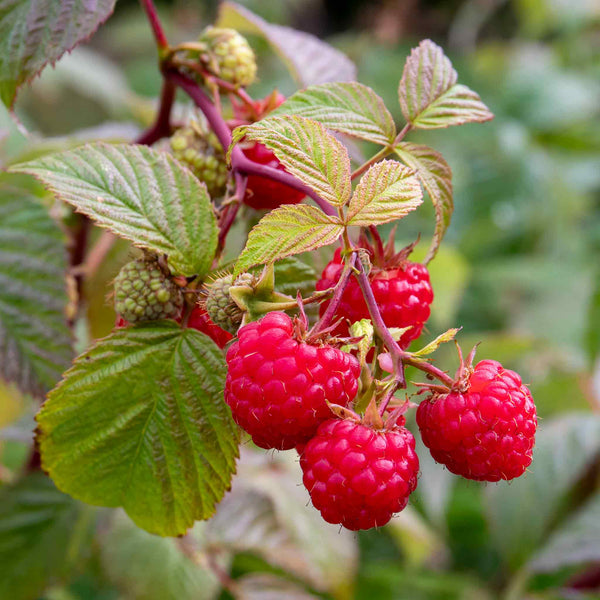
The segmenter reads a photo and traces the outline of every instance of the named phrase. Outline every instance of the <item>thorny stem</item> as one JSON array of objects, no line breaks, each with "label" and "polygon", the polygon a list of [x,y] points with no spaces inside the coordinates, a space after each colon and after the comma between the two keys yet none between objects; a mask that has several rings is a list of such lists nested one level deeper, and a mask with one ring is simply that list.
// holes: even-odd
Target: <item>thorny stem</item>
[{"label": "thorny stem", "polygon": [[151,26],[156,42],[159,53],[161,56],[168,48],[168,43],[158,16],[156,9],[152,0],[140,0],[141,5],[145,11]]},{"label": "thorny stem", "polygon": [[326,329],[331,323],[338,309],[341,299],[350,277],[353,271],[357,256],[356,253],[352,253],[345,264],[339,279],[335,286],[333,295],[325,312],[321,318],[309,333],[309,338]]},{"label": "thorny stem", "polygon": [[230,201],[223,209],[219,223],[219,232],[218,243],[215,261],[218,261],[223,251],[227,236],[234,222],[246,192],[247,177],[237,171],[234,176],[236,185],[236,191],[234,196]]},{"label": "thorny stem", "polygon": [[135,141],[135,143],[145,145],[151,145],[162,138],[170,136],[171,130],[170,118],[175,96],[176,87],[171,81],[164,79],[162,88],[159,109],[155,123],[145,132],[140,135]]}]

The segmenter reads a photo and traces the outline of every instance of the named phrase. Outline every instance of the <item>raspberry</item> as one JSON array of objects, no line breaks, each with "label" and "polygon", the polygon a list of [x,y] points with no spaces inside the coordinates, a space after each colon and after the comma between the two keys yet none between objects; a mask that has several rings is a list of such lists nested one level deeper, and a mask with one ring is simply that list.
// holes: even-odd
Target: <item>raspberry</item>
[{"label": "raspberry", "polygon": [[330,419],[321,424],[316,435],[305,446],[300,459],[304,483],[310,494],[313,504],[327,522],[342,525],[351,530],[367,529],[385,525],[394,514],[404,509],[408,502],[409,496],[416,488],[419,468],[419,462],[415,450],[415,440],[411,433],[402,426],[395,425],[389,430],[376,430],[349,419]]},{"label": "raspberry", "polygon": [[206,184],[208,192],[211,198],[216,198],[224,195],[228,176],[228,171],[223,150],[215,134],[211,132],[205,132],[198,123],[192,123],[190,126],[178,129],[173,135],[170,140],[173,156],[188,167],[198,179]]},{"label": "raspberry", "polygon": [[[256,175],[249,175],[244,203],[252,208],[259,210],[271,210],[283,204],[297,204],[304,198],[304,194],[282,183]],[[270,166],[281,171],[285,171],[284,167],[270,150],[260,143],[256,143],[242,148],[244,155],[251,160],[260,164]]]},{"label": "raspberry", "polygon": [[530,392],[517,373],[504,368],[497,361],[485,360],[477,364],[468,380],[468,389],[464,392],[452,391],[445,395],[435,394],[420,404],[417,411],[417,422],[424,442],[437,462],[444,464],[452,472],[472,480],[489,481],[510,480],[523,474],[531,462],[537,424],[536,409]]},{"label": "raspberry", "polygon": [[[213,322],[223,329],[235,335],[240,326],[243,318],[243,312],[232,299],[229,294],[229,290],[232,285],[232,275],[227,275],[211,282],[208,286],[208,294],[205,305],[207,313]],[[236,280],[235,285],[251,285],[254,281],[254,277],[250,274],[246,273],[239,276]]]},{"label": "raspberry", "polygon": [[213,27],[209,25],[199,37],[200,42],[206,44],[209,57],[209,66],[216,76],[238,87],[244,87],[249,85],[255,80],[257,67],[255,56],[246,39],[234,29]]},{"label": "raspberry", "polygon": [[283,312],[271,312],[258,321],[246,325],[239,330],[238,339],[230,347],[227,353],[228,373],[225,386],[225,400],[232,410],[233,418],[252,438],[256,445],[265,448],[290,449],[311,438],[321,422],[331,417],[331,412],[325,401],[346,406],[357,394],[360,366],[354,357],[328,345],[315,345],[299,341],[294,336],[294,322]]},{"label": "raspberry", "polygon": [[224,348],[225,346],[233,337],[230,333],[224,330],[212,321],[204,308],[200,307],[195,307],[190,314],[187,325],[189,327],[197,330],[209,336],[220,348]]},{"label": "raspberry", "polygon": [[121,270],[114,281],[115,301],[115,310],[124,319],[131,323],[168,318],[174,318],[178,316],[183,304],[183,298],[181,290],[163,271],[156,260],[146,258],[130,261]]},{"label": "raspberry", "polygon": [[[368,276],[384,322],[388,327],[411,328],[402,335],[399,343],[404,349],[421,334],[424,325],[430,315],[430,305],[434,298],[427,268],[423,265],[405,260],[396,268],[373,268]],[[357,280],[351,277],[342,297],[335,317],[347,319],[350,323],[370,317],[369,312]],[[316,290],[323,290],[335,286],[344,268],[339,247],[335,253],[333,260],[328,263],[316,285]],[[348,324],[342,321],[335,330],[333,334],[343,336],[348,335]],[[329,304],[329,300],[320,304],[320,313],[322,317]]]}]

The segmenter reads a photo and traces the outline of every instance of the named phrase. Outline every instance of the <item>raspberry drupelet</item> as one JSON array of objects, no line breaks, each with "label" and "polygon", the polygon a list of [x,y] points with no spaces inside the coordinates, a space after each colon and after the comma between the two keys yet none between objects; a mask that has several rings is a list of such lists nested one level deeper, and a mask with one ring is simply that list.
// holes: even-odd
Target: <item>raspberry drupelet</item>
[{"label": "raspberry drupelet", "polygon": [[416,488],[419,469],[419,462],[415,450],[415,439],[404,426],[396,425],[388,430],[376,430],[350,419],[329,419],[320,426],[316,435],[301,450],[300,462],[303,473],[303,482],[311,497],[313,504],[327,522],[341,525],[351,530],[360,530],[385,525],[393,515],[406,507],[410,495]]},{"label": "raspberry drupelet", "polygon": [[451,391],[446,394],[434,394],[419,405],[417,412],[417,421],[423,441],[436,461],[445,465],[452,472],[472,480],[489,481],[510,480],[523,474],[531,462],[537,424],[536,409],[530,392],[516,372],[503,368],[499,362],[485,359],[476,365],[469,378],[465,392]]},{"label": "raspberry drupelet", "polygon": [[321,422],[331,417],[332,413],[326,402],[346,406],[356,397],[360,367],[355,357],[326,344],[319,345],[299,341],[295,335],[293,320],[283,312],[271,312],[258,321],[244,326],[238,331],[238,338],[230,347],[226,356],[228,371],[225,387],[225,398],[238,425],[252,436],[254,443],[262,448],[291,449],[311,438]]}]

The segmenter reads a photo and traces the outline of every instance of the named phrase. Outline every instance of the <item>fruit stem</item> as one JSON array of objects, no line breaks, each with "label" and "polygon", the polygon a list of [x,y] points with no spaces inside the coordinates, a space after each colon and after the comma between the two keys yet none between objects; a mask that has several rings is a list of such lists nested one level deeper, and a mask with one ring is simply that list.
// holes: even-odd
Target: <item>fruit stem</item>
[{"label": "fruit stem", "polygon": [[342,272],[338,281],[335,286],[332,298],[325,312],[321,318],[309,332],[309,338],[317,335],[329,327],[338,309],[341,299],[350,277],[355,267],[357,256],[357,252],[352,252],[347,258]]},{"label": "fruit stem", "polygon": [[228,204],[223,209],[219,221],[219,233],[217,250],[215,256],[215,262],[218,263],[224,248],[227,236],[234,222],[246,192],[247,180],[246,176],[238,172],[234,173],[235,187],[236,185],[235,193]]},{"label": "fruit stem", "polygon": [[162,88],[159,109],[156,118],[155,123],[135,140],[135,144],[150,145],[163,138],[168,137],[171,133],[171,126],[170,121],[172,108],[174,103],[176,87],[171,81],[164,79]]},{"label": "fruit stem", "polygon": [[[265,165],[259,164],[247,158],[243,153],[240,148],[236,146],[231,151],[231,164],[234,172],[240,172],[246,175],[256,175],[280,182],[307,195],[328,215],[336,215],[335,208],[311,188],[287,172]],[[203,113],[222,146],[225,150],[229,149],[232,139],[229,127],[219,111],[196,82],[183,74],[171,69],[166,73],[166,77],[183,89]]]},{"label": "fruit stem", "polygon": [[154,4],[152,0],[140,0],[140,3],[145,11],[151,26],[156,42],[157,47],[159,51],[159,55],[163,56],[167,51],[169,46]]}]

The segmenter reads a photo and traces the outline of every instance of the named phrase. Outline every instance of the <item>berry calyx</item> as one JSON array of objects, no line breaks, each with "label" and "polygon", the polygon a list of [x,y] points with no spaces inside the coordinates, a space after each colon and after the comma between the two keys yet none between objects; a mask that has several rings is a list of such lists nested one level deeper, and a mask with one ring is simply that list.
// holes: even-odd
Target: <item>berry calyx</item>
[{"label": "berry calyx", "polygon": [[232,334],[236,333],[242,322],[244,313],[231,297],[230,292],[230,288],[235,285],[238,286],[245,285],[252,286],[255,277],[248,273],[239,275],[234,284],[232,275],[230,274],[216,279],[207,285],[208,291],[205,303],[206,311],[213,322],[226,331]]},{"label": "berry calyx", "polygon": [[115,310],[126,322],[133,323],[160,319],[175,318],[180,314],[183,303],[183,295],[180,287],[175,284],[155,259],[147,257],[129,262],[121,269],[114,282]]},{"label": "berry calyx", "polygon": [[237,87],[245,87],[251,84],[255,79],[257,69],[255,55],[246,39],[234,29],[226,28],[220,28],[209,26],[204,31],[199,38],[199,42],[206,45],[207,53],[207,68],[215,75],[221,79],[232,84]]},{"label": "berry calyx", "polygon": [[393,515],[406,507],[410,495],[416,488],[419,469],[419,462],[416,454],[414,437],[406,428],[397,424],[388,429],[377,430],[350,419],[330,419],[321,424],[316,434],[301,450],[300,463],[303,473],[303,482],[309,493],[315,507],[327,522],[341,525],[351,530],[360,530],[385,525]]},{"label": "berry calyx", "polygon": [[224,348],[229,341],[233,339],[233,335],[220,327],[213,322],[205,309],[199,306],[194,307],[189,316],[186,327],[195,329],[209,336],[220,348]]},{"label": "berry calyx", "polygon": [[255,444],[261,448],[291,449],[311,438],[321,422],[330,418],[332,414],[327,402],[346,406],[356,397],[360,367],[355,357],[326,344],[314,345],[299,340],[292,319],[283,312],[271,312],[258,321],[247,324],[238,331],[238,338],[230,347],[226,356],[228,371],[225,387],[225,400],[232,410],[233,417],[240,427],[250,434]]},{"label": "berry calyx", "polygon": [[485,360],[478,363],[471,371],[463,387],[445,394],[435,393],[419,405],[417,412],[417,421],[424,443],[429,448],[433,458],[454,473],[473,480],[488,481],[510,480],[523,474],[531,462],[537,424],[536,409],[530,392],[516,372],[503,368],[499,361]]},{"label": "berry calyx", "polygon": [[[426,322],[430,315],[430,306],[433,300],[433,292],[427,267],[402,257],[397,261],[391,260],[379,264],[375,262],[368,276],[372,289],[383,319],[387,327],[404,328],[410,327],[400,338],[399,345],[405,349],[411,341],[419,337]],[[348,323],[370,318],[369,310],[365,302],[358,281],[351,277],[343,293],[335,318],[345,319],[334,330],[335,335],[348,336]],[[338,282],[344,266],[339,247],[333,258],[326,266],[316,285],[317,292],[334,286]],[[320,304],[320,315],[324,314],[329,304],[328,300]]]},{"label": "berry calyx", "polygon": [[223,196],[226,190],[228,171],[223,150],[215,134],[204,130],[199,123],[192,123],[188,126],[176,130],[170,140],[173,156],[188,167],[198,179],[206,184],[209,195],[214,198]]}]

